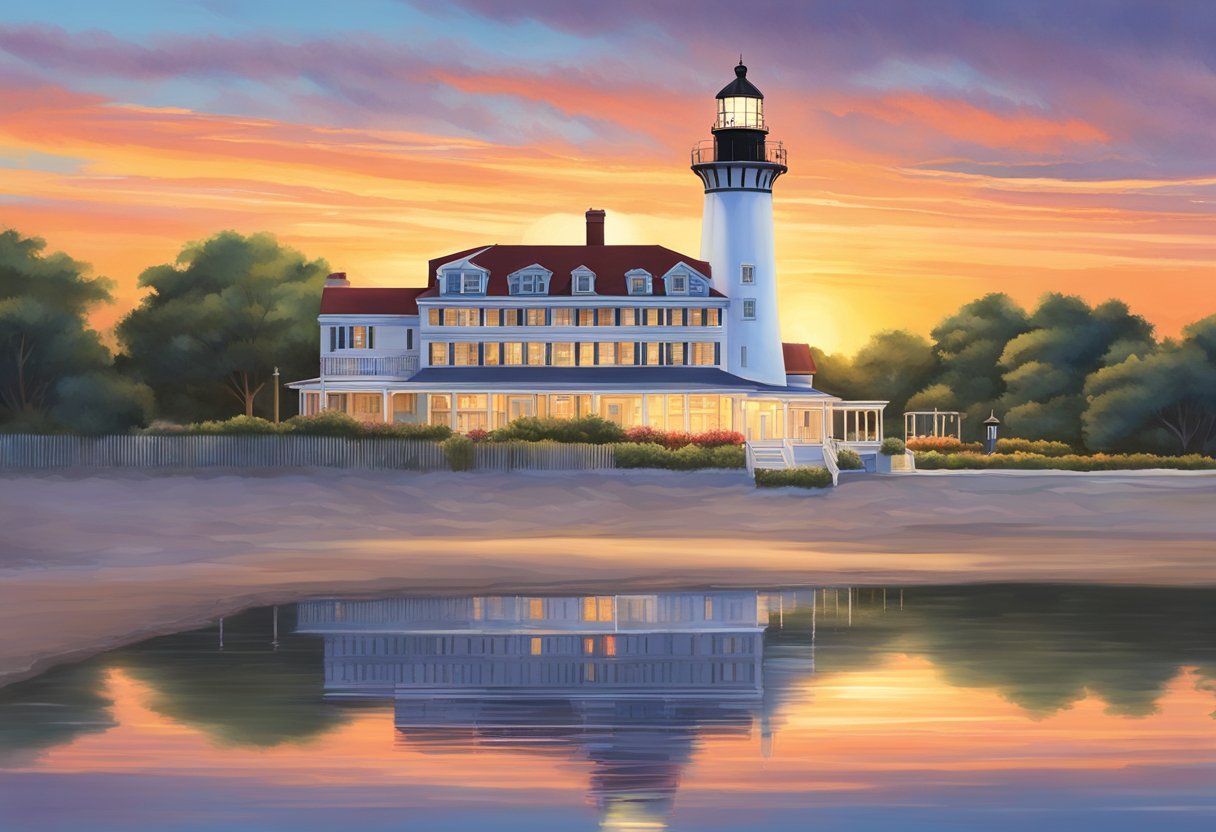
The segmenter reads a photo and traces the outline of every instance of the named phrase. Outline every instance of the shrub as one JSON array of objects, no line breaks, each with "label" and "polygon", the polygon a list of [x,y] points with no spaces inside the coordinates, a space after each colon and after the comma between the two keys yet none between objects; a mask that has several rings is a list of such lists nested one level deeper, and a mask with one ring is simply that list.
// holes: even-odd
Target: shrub
[{"label": "shrub", "polygon": [[308,435],[319,435],[349,437],[360,437],[365,431],[365,426],[357,420],[343,412],[331,410],[326,410],[312,416],[296,416],[291,418],[285,423],[289,432]]},{"label": "shrub", "polygon": [[648,426],[636,426],[626,430],[624,436],[624,442],[642,444],[654,444],[666,446],[667,432]]},{"label": "shrub", "polygon": [[723,446],[708,448],[690,444],[674,450],[669,449],[657,443],[622,443],[615,446],[616,468],[656,468],[672,470],[693,470],[709,468],[745,468],[744,449],[738,446]]},{"label": "shrub", "polygon": [[845,447],[838,452],[837,465],[840,470],[856,470],[863,469],[864,465],[861,458],[858,453]]},{"label": "shrub", "polygon": [[264,435],[282,432],[281,427],[268,420],[258,417],[240,415],[226,420],[205,421],[187,426],[184,432],[192,434],[254,435]]},{"label": "shrub", "polygon": [[475,453],[473,441],[466,436],[455,434],[440,443],[452,471],[468,471],[473,469]]},{"label": "shrub", "polygon": [[904,441],[896,437],[889,437],[884,439],[880,446],[880,451],[883,455],[890,456],[895,456],[904,455],[906,448]]},{"label": "shrub", "polygon": [[930,436],[920,436],[907,439],[906,449],[914,452],[929,451],[935,451],[943,453],[949,453],[963,451],[979,451],[983,449],[980,443],[964,443],[955,437],[943,436],[936,437]]},{"label": "shrub", "polygon": [[56,386],[57,401],[50,414],[55,421],[79,433],[96,435],[100,434],[123,433],[147,423],[153,410],[153,392],[148,386],[122,376],[115,372],[105,371],[65,377]]},{"label": "shrub", "polygon": [[1002,438],[997,440],[996,447],[996,453],[1014,453],[1019,452],[1037,454],[1052,457],[1066,456],[1074,453],[1073,448],[1063,442],[1048,440],[1033,440],[1017,438]]},{"label": "shrub", "polygon": [[469,440],[475,443],[483,442],[487,441],[489,437],[489,433],[487,430],[480,428],[476,428],[469,431],[466,435]]},{"label": "shrub", "polygon": [[594,416],[575,419],[543,419],[535,417],[524,417],[492,432],[489,437],[492,441],[534,441],[551,440],[559,442],[601,444],[619,443],[625,439],[625,431],[616,423]]},{"label": "shrub", "polygon": [[705,448],[711,448],[735,446],[742,447],[745,441],[744,436],[740,433],[731,431],[717,430],[693,435],[692,443]]},{"label": "shrub", "polygon": [[808,488],[824,488],[832,485],[832,474],[824,467],[796,467],[782,470],[756,469],[754,473],[756,487],[781,487],[790,486]]},{"label": "shrub", "polygon": [[453,432],[450,428],[444,425],[435,425],[411,423],[396,423],[392,424],[361,424],[361,435],[370,438],[391,438],[433,441],[441,441],[451,436]]}]

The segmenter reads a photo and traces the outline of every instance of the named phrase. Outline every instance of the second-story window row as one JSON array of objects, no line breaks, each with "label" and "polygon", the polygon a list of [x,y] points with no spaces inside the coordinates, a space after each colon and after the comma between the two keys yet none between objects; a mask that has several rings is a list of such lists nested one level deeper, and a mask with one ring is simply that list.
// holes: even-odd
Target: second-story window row
[{"label": "second-story window row", "polygon": [[556,327],[583,326],[716,327],[722,324],[721,308],[623,307],[534,307],[524,308],[432,307],[427,310],[428,326],[481,327],[551,326]]},{"label": "second-story window row", "polygon": [[487,342],[435,342],[430,343],[430,366],[539,366],[562,367],[615,366],[716,366],[721,362],[721,345],[716,342]]},{"label": "second-story window row", "polygon": [[329,327],[329,352],[347,349],[373,349],[375,342],[375,327],[363,325],[355,325],[351,326],[335,326]]}]

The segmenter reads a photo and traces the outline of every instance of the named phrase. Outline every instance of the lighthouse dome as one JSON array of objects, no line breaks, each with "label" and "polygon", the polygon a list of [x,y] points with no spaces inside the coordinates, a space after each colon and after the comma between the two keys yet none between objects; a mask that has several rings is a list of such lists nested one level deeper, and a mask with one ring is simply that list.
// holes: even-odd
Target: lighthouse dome
[{"label": "lighthouse dome", "polygon": [[741,61],[735,68],[736,78],[719,92],[715,98],[722,99],[736,97],[746,97],[764,99],[764,94],[746,78],[747,68]]},{"label": "lighthouse dome", "polygon": [[747,68],[741,61],[735,68],[736,78],[717,94],[717,118],[713,130],[739,130],[766,131],[763,110],[763,93],[746,78]]}]

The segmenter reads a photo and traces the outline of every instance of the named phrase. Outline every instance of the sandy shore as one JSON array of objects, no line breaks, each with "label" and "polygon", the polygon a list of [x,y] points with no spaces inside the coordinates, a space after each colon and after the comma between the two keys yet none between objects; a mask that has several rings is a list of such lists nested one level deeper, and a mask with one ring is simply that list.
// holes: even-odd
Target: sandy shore
[{"label": "sandy shore", "polygon": [[4,475],[0,484],[0,685],[50,665],[161,632],[191,626],[254,604],[285,602],[310,594],[354,594],[400,590],[571,589],[637,586],[880,584],[1013,580],[1216,585],[1216,476],[1153,474],[943,474],[851,479],[833,492],[756,491],[742,474],[649,472],[470,474],[316,472],[270,476]]}]

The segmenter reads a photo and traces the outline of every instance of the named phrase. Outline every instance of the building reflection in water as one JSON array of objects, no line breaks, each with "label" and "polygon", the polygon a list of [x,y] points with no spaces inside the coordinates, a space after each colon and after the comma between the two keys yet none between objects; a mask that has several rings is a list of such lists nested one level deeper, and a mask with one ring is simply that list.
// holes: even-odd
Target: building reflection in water
[{"label": "building reflection in water", "polygon": [[405,598],[362,601],[312,601],[299,604],[297,631],[324,638],[325,695],[331,699],[393,698],[396,728],[405,743],[444,749],[501,748],[565,754],[590,763],[590,799],[600,809],[603,829],[659,829],[664,827],[682,772],[692,757],[698,737],[757,732],[764,744],[769,734],[762,660],[763,635],[770,618],[769,597],[751,590],[570,597]]}]

